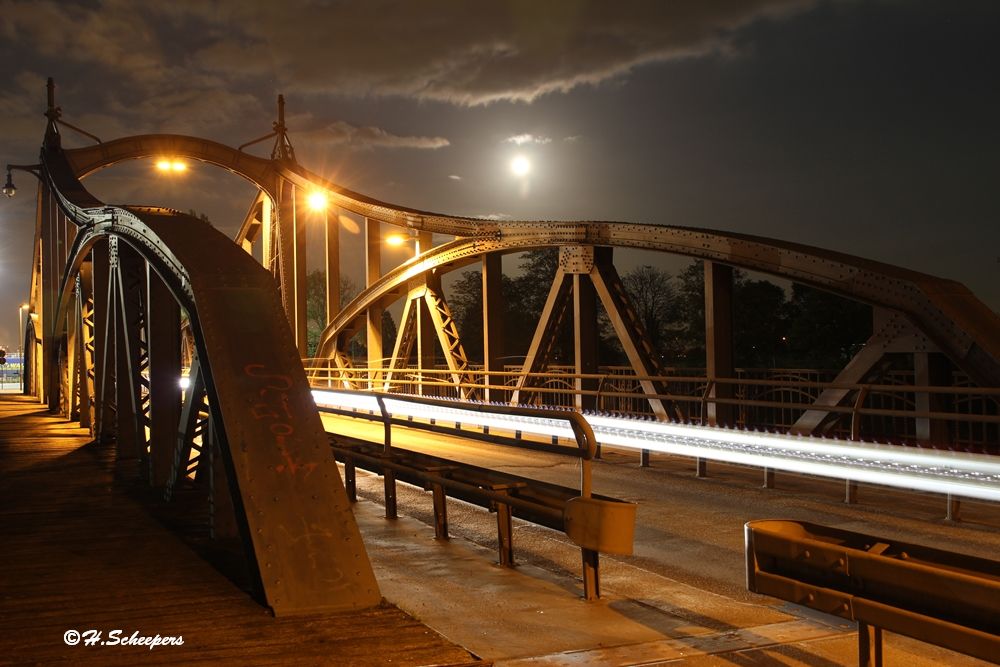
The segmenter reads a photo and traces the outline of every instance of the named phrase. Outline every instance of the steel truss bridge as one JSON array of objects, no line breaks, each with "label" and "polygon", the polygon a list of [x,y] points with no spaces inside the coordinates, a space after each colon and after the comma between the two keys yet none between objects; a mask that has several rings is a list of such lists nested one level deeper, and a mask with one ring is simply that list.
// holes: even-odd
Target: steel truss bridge
[{"label": "steel truss bridge", "polygon": [[[906,269],[794,243],[705,229],[593,221],[566,222],[492,221],[430,213],[381,202],[333,184],[299,165],[288,137],[281,98],[272,133],[235,149],[205,139],[175,135],[131,136],[72,149],[62,148],[61,130],[76,128],[62,120],[50,79],[46,130],[38,164],[9,167],[30,172],[39,178],[29,316],[23,333],[26,353],[25,392],[117,446],[119,459],[137,461],[140,473],[168,496],[186,476],[207,482],[212,507],[242,538],[260,590],[277,614],[368,607],[379,603],[379,593],[315,404],[354,408],[371,391],[397,394],[396,412],[406,414],[406,392],[453,398],[459,411],[470,401],[566,406],[584,412],[603,444],[664,452],[837,477],[886,483],[996,500],[1000,492],[1000,467],[988,456],[866,444],[876,424],[888,424],[900,441],[999,454],[1000,318],[960,284]],[[848,364],[828,375],[808,372],[761,375],[733,366],[733,273],[736,268],[757,271],[871,304],[876,315],[872,336]],[[686,376],[664,366],[650,343],[613,262],[616,247],[663,251],[704,261],[706,371]],[[109,205],[90,195],[80,180],[120,162],[161,156],[201,161],[227,170],[253,183],[258,191],[234,240],[194,217],[166,208]],[[316,356],[303,362],[307,352],[305,197],[319,190],[334,207],[365,218],[366,288],[348,304],[339,304],[338,216],[328,216],[326,239],[327,321]],[[503,365],[501,256],[536,248],[558,248],[560,263],[522,365]],[[482,272],[484,354],[481,366],[469,360],[441,283],[442,274],[476,264]],[[380,267],[383,224],[400,228],[417,240],[416,256],[383,276]],[[598,367],[597,304],[603,305],[630,365],[613,371]],[[573,326],[574,365],[554,367],[553,344],[562,327]],[[382,341],[382,312],[401,298],[403,305],[396,341]],[[508,428],[558,437],[542,420],[526,417]],[[244,147],[274,139],[270,159],[250,155]],[[350,358],[349,342],[363,334],[368,357]],[[710,426],[779,430],[787,435],[768,436]],[[859,441],[848,446],[809,436],[832,435]],[[182,390],[177,381],[186,369],[189,384]],[[434,246],[434,234],[452,239]]]}]

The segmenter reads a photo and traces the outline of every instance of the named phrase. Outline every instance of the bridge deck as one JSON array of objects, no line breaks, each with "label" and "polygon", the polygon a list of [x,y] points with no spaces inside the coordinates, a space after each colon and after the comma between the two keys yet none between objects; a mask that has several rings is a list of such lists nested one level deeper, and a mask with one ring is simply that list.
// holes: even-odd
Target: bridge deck
[{"label": "bridge deck", "polygon": [[[39,405],[21,396],[0,395],[0,523],[4,540],[0,575],[0,662],[57,662],[116,664],[238,661],[242,664],[469,664],[476,658],[390,604],[361,614],[275,619],[153,515],[133,484],[114,477],[110,448],[88,445],[87,432],[47,415]],[[99,630],[106,641],[111,630],[122,630],[121,636],[183,636],[183,646],[67,646],[63,634],[70,630]]]}]

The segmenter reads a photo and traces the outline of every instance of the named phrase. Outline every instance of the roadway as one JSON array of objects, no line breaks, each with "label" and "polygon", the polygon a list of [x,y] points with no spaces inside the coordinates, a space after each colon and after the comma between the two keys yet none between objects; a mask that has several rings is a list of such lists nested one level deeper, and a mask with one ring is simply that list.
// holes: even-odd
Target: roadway
[{"label": "roadway", "polygon": [[[518,582],[497,595],[495,567],[462,554],[453,566],[426,569],[426,562],[411,564],[421,576],[405,578],[397,565],[383,561],[378,552],[386,531],[400,530],[378,516],[383,493],[380,479],[359,472],[358,491],[363,501],[355,508],[386,597],[477,655],[504,664],[647,664],[685,659],[686,664],[845,664],[856,660],[853,628],[835,619],[745,591],[743,524],[752,519],[781,518],[814,522],[995,559],[1000,550],[1000,505],[965,500],[960,523],[945,522],[945,498],[939,495],[860,485],[857,505],[843,504],[844,482],[788,473],[776,474],[776,488],[764,489],[761,469],[720,463],[709,464],[707,478],[694,477],[694,460],[656,453],[649,468],[638,468],[638,453],[605,448],[602,460],[594,462],[594,492],[638,503],[634,556],[601,556],[602,602],[580,602],[579,551],[563,534],[521,522],[514,528]],[[579,461],[546,453],[521,450],[427,432],[395,428],[393,445],[567,486],[579,485]],[[446,548],[433,540],[431,501],[426,491],[399,484],[400,520],[427,558],[449,556],[462,548],[493,564],[496,559],[496,522],[484,510],[449,500],[450,543]],[[983,664],[975,660],[902,637],[890,635],[886,644],[887,664]],[[327,431],[378,442],[382,436],[382,424],[324,414]],[[457,578],[467,593],[458,600],[450,593]],[[538,623],[548,611],[565,623]],[[518,595],[518,585],[532,593]]]}]

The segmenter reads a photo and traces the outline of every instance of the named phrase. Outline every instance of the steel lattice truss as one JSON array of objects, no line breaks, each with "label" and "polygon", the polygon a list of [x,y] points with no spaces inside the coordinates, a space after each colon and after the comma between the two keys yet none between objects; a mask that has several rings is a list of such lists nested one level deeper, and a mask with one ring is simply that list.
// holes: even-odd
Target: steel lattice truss
[{"label": "steel lattice truss", "polygon": [[[442,274],[481,261],[483,274],[485,377],[500,371],[500,255],[538,248],[559,248],[560,265],[512,394],[515,404],[534,391],[529,374],[546,366],[557,330],[573,321],[578,409],[589,409],[586,374],[596,370],[595,309],[602,304],[658,421],[684,420],[684,408],[664,398],[663,372],[613,264],[614,247],[667,252],[705,260],[706,292],[708,380],[707,400],[727,397],[714,381],[732,376],[730,305],[733,267],[762,272],[871,304],[882,314],[868,342],[836,379],[841,386],[857,383],[887,354],[944,355],[981,388],[1000,388],[1000,318],[958,283],[856,257],[783,241],[704,229],[611,222],[492,221],[431,213],[382,202],[333,184],[297,164],[285,129],[282,102],[272,135],[276,144],[269,159],[203,139],[177,135],[133,136],[71,150],[61,149],[59,113],[50,81],[47,131],[39,165],[26,168],[41,178],[31,293],[32,316],[26,321],[26,389],[107,440],[169,496],[180,482],[206,486],[219,526],[229,524],[242,535],[269,605],[281,612],[376,604],[378,592],[325,440],[301,360],[306,352],[306,250],[303,199],[318,189],[336,208],[365,218],[367,274],[365,289],[349,303],[339,307],[339,251],[334,214],[327,228],[328,321],[317,352],[345,388],[386,389],[407,370],[415,347],[420,365],[437,351],[458,397],[490,400],[490,381],[476,388],[461,336],[440,284]],[[163,208],[109,206],[90,195],[79,180],[119,162],[164,155],[201,161],[240,175],[259,188],[234,242],[193,217]],[[382,224],[403,228],[418,239],[418,254],[383,276],[378,251]],[[832,386],[794,423],[793,432],[812,434],[851,395]],[[389,359],[379,377],[353,370],[347,343],[362,330],[367,334],[369,370]],[[398,298],[406,299],[397,338],[383,349],[381,312]],[[184,396],[176,384],[184,365],[191,368]],[[453,238],[432,248],[432,233]],[[724,411],[720,403],[708,414],[710,424]],[[333,559],[315,559],[319,552],[336,554]]]}]

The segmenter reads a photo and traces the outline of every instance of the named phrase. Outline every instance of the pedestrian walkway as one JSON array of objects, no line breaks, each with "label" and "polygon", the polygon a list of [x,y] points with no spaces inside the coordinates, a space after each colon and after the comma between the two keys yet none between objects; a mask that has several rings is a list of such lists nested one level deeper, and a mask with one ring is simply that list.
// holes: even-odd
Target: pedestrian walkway
[{"label": "pedestrian walkway", "polygon": [[[1,395],[0,400],[0,529],[3,541],[0,569],[0,664],[69,662],[106,665],[220,663],[230,664],[459,665],[477,662],[476,658],[389,603],[364,613],[275,618],[154,516],[135,483],[115,477],[112,448],[89,443],[87,432],[51,415],[24,396]],[[157,637],[184,642],[180,645],[111,645]],[[98,639],[93,646],[84,645],[89,637]]]}]

